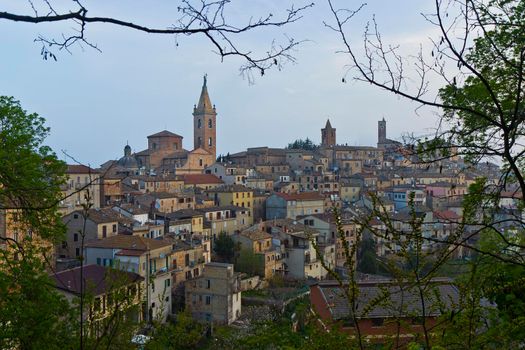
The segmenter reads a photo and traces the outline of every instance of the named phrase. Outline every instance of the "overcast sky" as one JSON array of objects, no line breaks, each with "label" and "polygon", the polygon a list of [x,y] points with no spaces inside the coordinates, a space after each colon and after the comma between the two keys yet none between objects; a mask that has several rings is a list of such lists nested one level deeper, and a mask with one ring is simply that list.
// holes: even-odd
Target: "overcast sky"
[{"label": "overcast sky", "polygon": [[[341,83],[349,62],[347,56],[335,52],[342,48],[339,36],[323,25],[323,21],[333,22],[325,0],[318,0],[299,22],[277,31],[263,30],[254,31],[238,39],[244,47],[264,51],[274,38],[282,40],[284,33],[299,40],[308,39],[295,53],[297,63],[286,65],[282,71],[270,71],[263,77],[256,77],[253,86],[239,74],[240,59],[226,58],[223,63],[203,36],[178,37],[178,47],[173,37],[147,34],[103,24],[87,25],[87,37],[99,46],[103,53],[87,48],[72,48],[73,54],[59,53],[57,62],[41,59],[40,45],[32,40],[40,34],[51,36],[68,31],[73,25],[34,25],[0,20],[1,55],[0,76],[0,94],[13,96],[20,101],[25,109],[45,117],[52,130],[48,142],[58,154],[65,150],[81,162],[96,166],[109,159],[118,159],[127,141],[135,152],[146,148],[146,136],[164,129],[183,135],[185,149],[193,148],[192,110],[199,97],[203,74],[208,73],[208,88],[212,102],[217,107],[217,130],[218,153],[237,152],[250,147],[263,146],[282,147],[295,139],[308,137],[320,143],[320,131],[328,117],[337,131],[338,143],[353,145],[375,145],[377,135],[377,119],[386,118],[389,138],[398,139],[403,132],[427,133],[436,123],[430,111],[414,112],[418,106],[359,82]],[[419,13],[429,11],[433,2],[428,0],[407,0],[401,1],[369,0],[367,6],[349,27],[350,36],[359,46],[365,22],[375,14],[386,42],[401,43],[403,52],[414,53],[420,42],[426,42],[433,30]],[[176,1],[85,1],[90,15],[111,16],[159,27],[167,27],[177,18]],[[228,14],[232,20],[238,21],[271,12],[277,16],[289,1],[279,0],[232,0]],[[26,1],[0,0],[0,11],[31,14],[31,9]],[[347,0],[338,2],[355,8],[360,2]],[[60,1],[65,7],[72,1]],[[295,1],[296,7],[307,2]]]}]

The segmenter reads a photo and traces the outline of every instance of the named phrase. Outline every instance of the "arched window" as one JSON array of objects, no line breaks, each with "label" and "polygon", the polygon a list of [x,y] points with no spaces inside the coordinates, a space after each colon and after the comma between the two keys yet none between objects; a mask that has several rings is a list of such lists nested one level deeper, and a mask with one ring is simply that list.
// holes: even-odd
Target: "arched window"
[{"label": "arched window", "polygon": [[211,129],[213,127],[213,123],[211,117],[208,121],[208,127]]},{"label": "arched window", "polygon": [[202,144],[202,140],[201,137],[198,137],[197,142],[197,149],[199,146],[200,148]]},{"label": "arched window", "polygon": [[202,166],[203,164],[203,160],[201,159],[199,159],[199,166]]},{"label": "arched window", "polygon": [[208,145],[211,146],[212,146],[212,139],[210,136],[208,140]]},{"label": "arched window", "polygon": [[197,125],[198,123],[197,127],[200,129],[202,127],[202,123],[201,119],[198,119]]}]

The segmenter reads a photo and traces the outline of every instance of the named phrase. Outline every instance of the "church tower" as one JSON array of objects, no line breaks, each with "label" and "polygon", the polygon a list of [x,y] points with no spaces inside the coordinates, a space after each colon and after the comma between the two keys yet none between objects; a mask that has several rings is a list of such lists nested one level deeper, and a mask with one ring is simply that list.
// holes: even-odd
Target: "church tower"
[{"label": "church tower", "polygon": [[378,145],[386,143],[387,138],[386,137],[386,122],[384,118],[382,120],[378,121]]},{"label": "church tower", "polygon": [[212,154],[214,160],[216,157],[216,111],[215,106],[211,104],[207,89],[207,75],[205,75],[201,92],[198,104],[194,108],[193,114],[194,118],[194,149],[203,148]]},{"label": "church tower", "polygon": [[328,119],[326,123],[325,128],[321,129],[321,133],[322,139],[321,145],[327,147],[335,146],[336,144],[336,129],[331,126],[329,119]]}]

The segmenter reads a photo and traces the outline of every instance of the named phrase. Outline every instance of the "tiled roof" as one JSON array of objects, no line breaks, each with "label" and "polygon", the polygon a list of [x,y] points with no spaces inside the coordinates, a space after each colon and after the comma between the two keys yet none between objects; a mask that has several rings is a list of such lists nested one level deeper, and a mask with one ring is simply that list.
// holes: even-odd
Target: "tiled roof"
[{"label": "tiled roof", "polygon": [[265,239],[268,239],[272,237],[269,233],[259,230],[255,231],[243,231],[238,234],[246,237],[254,241]]},{"label": "tiled roof", "polygon": [[458,221],[460,217],[453,211],[451,210],[445,210],[443,211],[434,211],[434,216],[438,219],[449,221]]},{"label": "tiled roof", "polygon": [[[400,309],[404,317],[413,317],[423,315],[418,288],[408,285],[400,285],[391,280],[357,281],[359,292],[357,299],[357,318],[385,318],[399,316]],[[425,315],[433,317],[442,315],[442,305],[448,310],[454,309],[459,300],[459,292],[450,279],[442,279],[432,280],[425,296]],[[334,320],[349,318],[351,311],[348,300],[338,281],[323,281],[314,286],[319,288],[324,297],[324,305],[317,305],[329,310]]]},{"label": "tiled roof", "polygon": [[[105,294],[113,289],[121,287],[124,285],[135,283],[144,280],[141,276],[135,273],[122,271],[96,265],[88,265],[83,267],[83,277],[85,281],[84,287],[87,292],[96,296],[97,295]],[[72,269],[66,270],[57,273],[51,276],[55,281],[57,288],[71,293],[79,295],[81,291],[80,266]]]},{"label": "tiled roof", "polygon": [[172,137],[183,138],[183,136],[176,134],[167,130],[164,130],[157,133],[147,136],[148,138],[157,137]]},{"label": "tiled roof", "polygon": [[[88,219],[98,224],[104,223],[119,222],[119,217],[123,217],[122,216],[110,208],[96,208],[92,209],[89,209],[88,214]],[[83,215],[81,209],[76,211],[72,213]]]},{"label": "tiled roof", "polygon": [[213,189],[206,191],[209,192],[253,192],[253,189],[250,188],[239,184],[233,184],[231,185],[222,185]]},{"label": "tiled roof", "polygon": [[99,171],[84,165],[69,165],[68,163],[67,167],[66,174],[97,174],[100,172]]},{"label": "tiled roof", "polygon": [[120,235],[116,235],[99,240],[94,240],[87,243],[86,247],[97,248],[126,249],[139,251],[143,251],[152,250],[172,245],[170,243],[162,240],[148,238],[137,236]]},{"label": "tiled roof", "polygon": [[222,180],[215,176],[211,174],[186,174],[182,176],[184,181],[187,185],[209,184],[222,184],[223,182]]},{"label": "tiled roof", "polygon": [[286,200],[287,201],[299,201],[318,200],[324,200],[324,197],[317,192],[303,192],[291,194],[283,193],[277,192],[279,193],[274,193],[278,196]]}]

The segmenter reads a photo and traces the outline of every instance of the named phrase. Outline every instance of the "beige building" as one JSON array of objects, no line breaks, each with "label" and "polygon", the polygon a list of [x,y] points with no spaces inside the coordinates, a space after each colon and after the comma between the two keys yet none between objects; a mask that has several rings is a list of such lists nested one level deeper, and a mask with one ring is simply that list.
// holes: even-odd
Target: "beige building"
[{"label": "beige building", "polygon": [[240,317],[241,313],[241,299],[240,278],[239,274],[234,272],[234,266],[231,264],[212,262],[205,265],[203,275],[185,283],[186,292],[186,310],[190,312],[193,318],[205,322],[211,322],[219,324],[230,324]]},{"label": "beige building", "polygon": [[[67,179],[65,184],[61,186],[62,192],[62,200],[60,201],[59,210],[64,215],[68,214],[76,210],[82,209],[83,205],[87,205],[88,198],[93,208],[100,208],[101,204],[101,181],[100,174],[98,171],[83,165],[68,165],[66,172]],[[89,198],[87,196],[89,192]]]},{"label": "beige building", "polygon": [[149,320],[165,321],[172,310],[172,275],[174,271],[172,246],[171,242],[164,240],[143,238],[138,236],[117,235],[87,243],[85,249],[85,263],[103,266],[110,266],[125,271],[137,273],[148,281],[144,292],[145,296],[143,306]]},{"label": "beige building", "polygon": [[[87,265],[82,268],[84,283],[84,292],[93,302],[87,305],[84,312],[84,319],[88,333],[95,336],[104,333],[104,328],[108,323],[109,319],[120,314],[126,321],[130,321],[138,325],[142,320],[142,307],[144,283],[144,278],[136,273],[120,271],[97,265]],[[77,267],[56,273],[51,276],[54,280],[58,291],[62,293],[72,306],[76,306],[82,292],[81,275],[81,268]]]},{"label": "beige building", "polygon": [[84,219],[83,211],[78,210],[66,215],[62,219],[67,228],[65,239],[57,249],[57,258],[78,258],[82,253],[82,235],[84,235],[84,244],[92,240],[101,239],[117,235],[119,230],[119,214],[110,208],[105,208],[101,209],[90,209]]},{"label": "beige building", "polygon": [[303,192],[294,194],[276,193],[270,195],[266,201],[266,220],[277,219],[285,219],[283,218],[295,219],[297,216],[324,213],[324,197],[317,192]]},{"label": "beige building", "polygon": [[[243,272],[253,272],[266,279],[272,278],[274,274],[284,274],[284,270],[283,263],[284,259],[283,255],[278,247],[274,247],[272,243],[272,236],[266,232],[255,229],[257,230],[246,230],[232,236],[233,240],[240,245],[239,256],[237,260],[245,263],[238,265],[237,270]],[[255,259],[252,261],[246,261],[241,258],[243,254],[253,255]],[[254,266],[242,266],[248,263]]]}]

